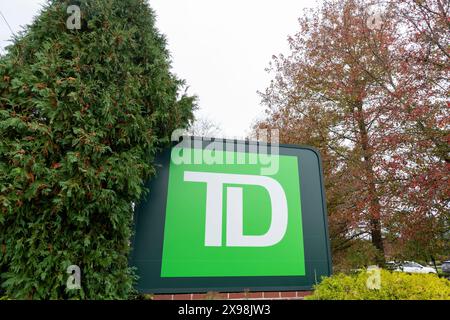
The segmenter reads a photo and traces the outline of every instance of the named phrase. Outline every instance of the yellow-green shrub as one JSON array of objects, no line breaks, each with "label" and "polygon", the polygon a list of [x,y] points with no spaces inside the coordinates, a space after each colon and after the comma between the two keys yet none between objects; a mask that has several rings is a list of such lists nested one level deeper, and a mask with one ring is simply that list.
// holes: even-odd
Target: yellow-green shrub
[{"label": "yellow-green shrub", "polygon": [[308,299],[319,300],[426,300],[439,299],[450,300],[450,281],[431,274],[409,274],[398,272],[392,272],[385,270],[381,270],[380,274],[381,278],[380,289],[369,289],[366,284],[368,279],[371,274],[365,271],[363,271],[355,275],[337,274],[323,279],[321,283],[315,286],[314,294],[308,297]]}]

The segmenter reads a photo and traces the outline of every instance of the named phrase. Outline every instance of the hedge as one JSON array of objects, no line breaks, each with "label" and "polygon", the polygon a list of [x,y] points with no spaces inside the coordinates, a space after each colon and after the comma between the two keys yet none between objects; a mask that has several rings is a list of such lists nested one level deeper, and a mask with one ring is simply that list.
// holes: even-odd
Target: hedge
[{"label": "hedge", "polygon": [[[341,273],[323,279],[321,283],[315,286],[315,292],[307,299],[318,300],[437,300],[450,300],[450,281],[432,274],[409,274],[401,272],[393,272],[385,270],[380,270],[380,287],[376,286],[376,282],[371,282],[369,277],[374,274],[366,270],[353,275],[349,275]],[[369,286],[366,285],[369,279]]]}]

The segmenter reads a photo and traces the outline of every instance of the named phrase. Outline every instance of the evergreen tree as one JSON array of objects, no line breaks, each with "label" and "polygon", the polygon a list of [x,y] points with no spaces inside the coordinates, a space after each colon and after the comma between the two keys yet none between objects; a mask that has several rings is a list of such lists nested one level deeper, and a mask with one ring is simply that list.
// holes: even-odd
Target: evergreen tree
[{"label": "evergreen tree", "polygon": [[[180,93],[185,84],[170,72],[170,59],[165,39],[155,27],[155,15],[144,0],[53,0],[48,2],[34,22],[16,38],[4,56],[0,58],[0,268],[2,272],[0,282],[9,297],[25,299],[59,299],[63,298],[104,299],[127,298],[131,291],[134,277],[128,263],[132,225],[132,202],[137,202],[145,191],[142,183],[154,173],[153,156],[168,141],[174,128],[186,126],[192,118],[195,98]],[[81,290],[70,290],[65,286],[69,275],[65,272],[70,265],[78,265],[81,270]],[[66,9],[71,5],[79,5],[81,12],[81,29],[68,30],[66,23],[69,16]]]}]

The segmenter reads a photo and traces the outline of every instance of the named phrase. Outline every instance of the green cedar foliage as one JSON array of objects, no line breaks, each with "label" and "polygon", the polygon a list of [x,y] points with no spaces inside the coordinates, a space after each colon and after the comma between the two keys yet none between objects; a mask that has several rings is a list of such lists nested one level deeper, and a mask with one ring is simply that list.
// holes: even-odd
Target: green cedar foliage
[{"label": "green cedar foliage", "polygon": [[[170,72],[170,60],[164,37],[155,29],[155,15],[144,0],[86,0],[72,1],[54,0],[49,2],[31,25],[15,39],[7,54],[0,58],[0,255],[1,287],[10,298],[29,299],[106,299],[127,298],[132,290],[134,275],[128,264],[132,226],[132,202],[137,202],[144,192],[143,182],[154,173],[153,155],[169,141],[171,133],[175,128],[186,126],[192,118],[195,98],[180,93],[185,84]],[[67,6],[77,4],[81,7],[82,25],[81,30],[67,30]],[[66,268],[71,265],[78,265],[81,269],[81,290],[68,290]]]}]

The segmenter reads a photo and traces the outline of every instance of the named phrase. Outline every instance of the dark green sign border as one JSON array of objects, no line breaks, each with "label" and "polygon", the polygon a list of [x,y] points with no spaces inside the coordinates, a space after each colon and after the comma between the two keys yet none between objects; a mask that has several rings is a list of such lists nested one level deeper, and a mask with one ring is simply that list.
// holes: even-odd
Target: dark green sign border
[{"label": "dark green sign border", "polygon": [[[135,289],[142,293],[184,293],[207,292],[284,291],[310,290],[315,283],[319,282],[322,276],[329,276],[332,271],[326,207],[320,154],[313,148],[307,146],[279,145],[279,155],[297,156],[299,166],[304,246],[306,276],[236,277],[209,277],[161,278],[161,267],[169,173],[171,148],[167,148],[157,156],[155,161],[157,169],[156,176],[146,184],[149,194],[141,200],[140,204],[136,207],[134,219],[135,232],[132,242],[132,251],[130,257],[130,265],[136,268],[136,272],[139,278]],[[235,141],[235,145],[240,144],[249,153],[249,145],[256,146],[257,142]],[[206,147],[211,141],[202,141],[202,148]],[[177,146],[186,146],[186,139]],[[192,141],[202,138],[192,138]]]}]

